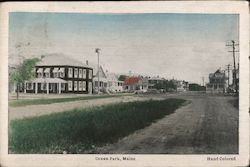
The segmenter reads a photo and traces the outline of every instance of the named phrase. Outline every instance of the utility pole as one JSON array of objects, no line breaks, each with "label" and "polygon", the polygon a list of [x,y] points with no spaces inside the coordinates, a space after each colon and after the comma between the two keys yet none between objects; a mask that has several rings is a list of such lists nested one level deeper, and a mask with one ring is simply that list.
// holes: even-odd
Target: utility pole
[{"label": "utility pole", "polygon": [[206,86],[204,84],[204,76],[202,76],[202,86]]},{"label": "utility pole", "polygon": [[229,87],[230,75],[230,64],[227,65],[228,77],[228,89]]},{"label": "utility pole", "polygon": [[231,43],[233,43],[225,46],[231,46],[233,50],[228,52],[232,52],[233,54],[233,63],[234,67],[233,72],[233,84],[235,87],[236,93],[238,93],[238,88],[236,78],[236,67],[235,56],[235,52],[239,52],[235,50],[235,46],[239,45],[240,44],[236,44],[234,40],[231,40]]},{"label": "utility pole", "polygon": [[100,50],[101,49],[97,48],[95,50],[97,54],[98,60],[98,69],[97,67],[98,72],[97,70],[98,76],[98,95],[100,90],[99,87],[100,83],[99,72],[99,58]]}]

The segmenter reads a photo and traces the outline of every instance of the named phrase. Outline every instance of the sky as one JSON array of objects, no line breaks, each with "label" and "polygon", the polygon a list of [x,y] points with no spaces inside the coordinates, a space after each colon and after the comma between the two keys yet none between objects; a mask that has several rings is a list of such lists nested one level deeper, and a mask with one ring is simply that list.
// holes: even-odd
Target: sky
[{"label": "sky", "polygon": [[231,40],[238,41],[238,15],[230,14],[174,14],[166,13],[158,14],[154,13],[140,14],[95,14],[73,13],[35,13],[16,12],[10,13],[9,28],[9,63],[15,63],[19,61],[21,56],[26,58],[39,57],[43,54],[56,53],[61,53],[74,59],[84,62],[87,60],[93,64],[97,64],[97,56],[95,52],[95,48],[100,48],[100,63],[107,71],[128,74],[130,70],[132,74],[140,74],[154,76],[160,76],[169,79],[173,78],[198,83],[202,83],[202,77],[205,77],[205,82],[208,82],[208,75],[220,68],[224,70],[227,64],[233,64],[233,60],[232,53],[229,53],[230,48],[225,45]]}]

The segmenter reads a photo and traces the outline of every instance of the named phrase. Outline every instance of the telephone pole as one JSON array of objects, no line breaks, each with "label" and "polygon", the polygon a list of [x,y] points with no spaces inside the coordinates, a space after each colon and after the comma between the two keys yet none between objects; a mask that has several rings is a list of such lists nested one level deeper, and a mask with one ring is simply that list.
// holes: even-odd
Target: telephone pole
[{"label": "telephone pole", "polygon": [[99,72],[99,59],[100,49],[98,48],[96,48],[95,51],[97,53],[98,61],[98,69],[97,67],[98,73],[97,71],[98,75],[98,95],[100,90],[99,87],[100,83],[99,79],[100,81]]},{"label": "telephone pole", "polygon": [[234,65],[233,69],[234,67],[233,72],[233,84],[235,87],[236,93],[238,93],[238,88],[236,78],[236,67],[235,56],[235,52],[239,52],[235,50],[235,46],[238,46],[240,44],[236,44],[234,40],[231,40],[231,44],[225,45],[228,46],[232,47],[233,50],[228,52],[232,52],[233,54],[233,67]]},{"label": "telephone pole", "polygon": [[228,77],[228,89],[229,87],[230,83],[229,85],[230,77],[230,64],[227,65]]}]

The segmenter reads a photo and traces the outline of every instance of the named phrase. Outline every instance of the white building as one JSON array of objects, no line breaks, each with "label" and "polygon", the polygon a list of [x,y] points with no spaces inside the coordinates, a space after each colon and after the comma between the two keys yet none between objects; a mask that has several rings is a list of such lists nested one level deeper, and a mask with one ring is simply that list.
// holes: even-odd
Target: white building
[{"label": "white building", "polygon": [[118,80],[119,76],[114,73],[112,73],[106,72],[107,80],[108,84],[107,85],[107,90],[112,93],[119,92],[123,92],[123,81],[120,81]]}]

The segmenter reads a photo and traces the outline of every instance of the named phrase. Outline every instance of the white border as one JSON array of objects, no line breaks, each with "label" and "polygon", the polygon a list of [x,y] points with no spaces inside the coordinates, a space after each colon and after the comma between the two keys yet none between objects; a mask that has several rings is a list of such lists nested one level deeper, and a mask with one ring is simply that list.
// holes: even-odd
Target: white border
[{"label": "white border", "polygon": [[[1,109],[0,116],[1,127],[0,154],[0,165],[7,166],[92,166],[243,166],[248,165],[249,145],[249,116],[248,112],[249,106],[249,62],[248,58],[249,54],[249,21],[248,4],[247,2],[225,1],[216,2],[188,1],[181,2],[171,1],[167,2],[159,1],[152,2],[146,1],[145,2],[140,1],[136,2],[53,2],[9,2],[1,4],[0,13],[1,11],[0,20],[0,60],[1,64],[0,69],[0,94],[1,92],[0,105]],[[206,161],[207,155],[137,155],[131,155],[136,158],[136,161],[124,161],[120,162],[114,161],[95,161],[96,156],[92,154],[82,155],[24,155],[8,155],[8,133],[7,129],[8,123],[8,53],[8,13],[13,11],[34,12],[43,12],[98,13],[217,13],[221,13],[230,14],[228,13],[240,14],[240,89],[240,113],[239,130],[240,138],[239,155],[235,155],[237,160],[235,161]],[[218,155],[208,155],[211,157],[215,157]],[[104,155],[105,157],[109,157],[109,155]],[[122,155],[118,155],[117,156],[122,157]]]}]

